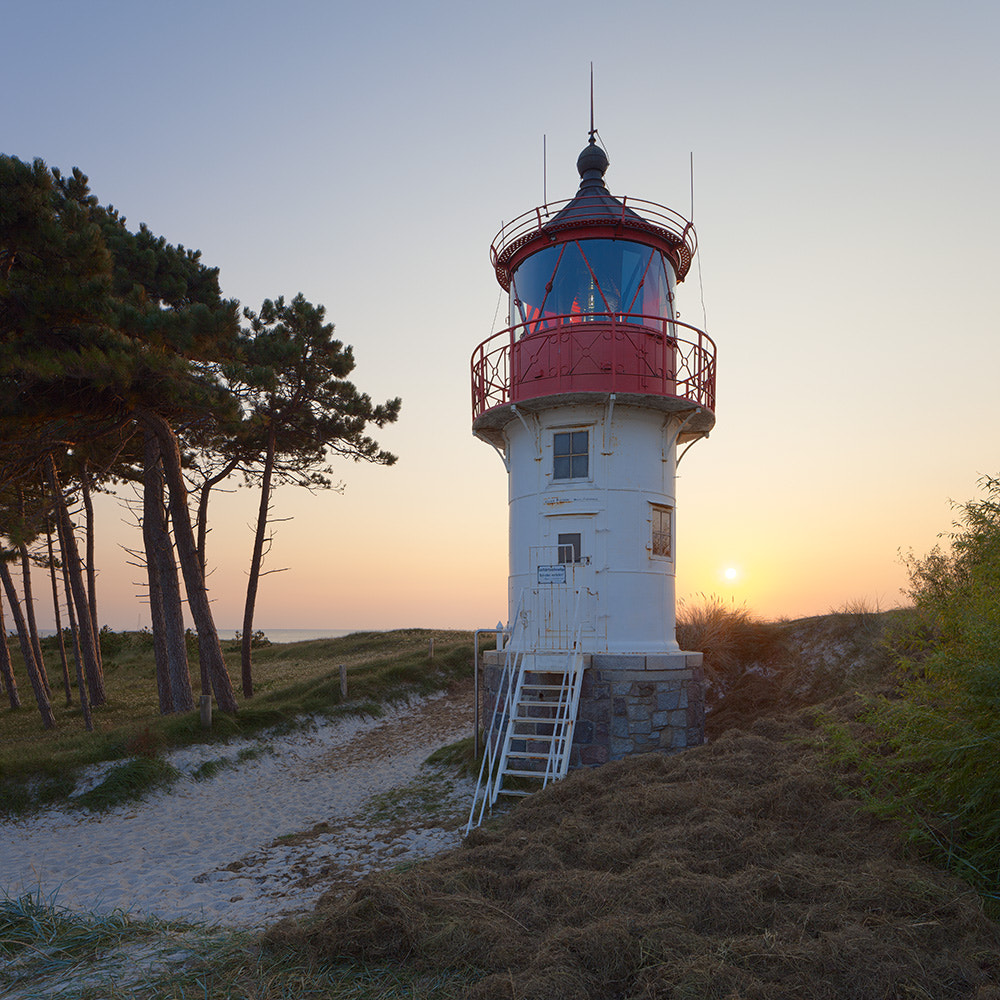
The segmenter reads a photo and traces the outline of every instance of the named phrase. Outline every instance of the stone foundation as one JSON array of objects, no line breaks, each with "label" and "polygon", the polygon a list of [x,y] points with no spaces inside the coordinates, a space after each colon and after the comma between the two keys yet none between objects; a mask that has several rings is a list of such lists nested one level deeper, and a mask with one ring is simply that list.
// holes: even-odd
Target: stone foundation
[{"label": "stone foundation", "polygon": [[[680,652],[653,654],[585,654],[584,659],[584,676],[570,762],[570,768],[590,767],[636,754],[651,752],[671,753],[704,743],[704,682],[701,653]],[[506,654],[491,651],[483,654],[482,717],[484,728],[490,724]],[[544,674],[543,668],[532,673]]]}]

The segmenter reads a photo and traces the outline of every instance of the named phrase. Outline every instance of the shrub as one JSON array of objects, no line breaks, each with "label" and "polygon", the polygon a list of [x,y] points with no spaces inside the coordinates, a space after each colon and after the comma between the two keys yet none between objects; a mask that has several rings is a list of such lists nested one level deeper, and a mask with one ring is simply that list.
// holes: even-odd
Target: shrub
[{"label": "shrub", "polygon": [[1000,739],[1000,479],[986,476],[980,483],[984,496],[956,506],[959,516],[950,535],[950,553],[936,547],[924,558],[909,556],[910,590],[919,618],[911,655],[901,661],[900,696],[875,701],[866,719],[876,734],[868,746],[864,764],[887,812],[906,819],[912,838],[979,888],[996,906],[1000,899]]}]

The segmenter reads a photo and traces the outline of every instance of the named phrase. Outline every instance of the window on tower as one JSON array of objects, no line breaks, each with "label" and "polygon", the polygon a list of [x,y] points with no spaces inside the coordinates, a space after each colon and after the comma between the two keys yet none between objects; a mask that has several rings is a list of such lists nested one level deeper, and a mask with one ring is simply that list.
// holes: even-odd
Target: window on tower
[{"label": "window on tower", "polygon": [[584,431],[555,432],[553,440],[553,479],[585,479],[589,477],[589,431]]},{"label": "window on tower", "polygon": [[650,551],[653,557],[672,558],[672,507],[650,503],[651,543]]},{"label": "window on tower", "polygon": [[581,533],[559,533],[557,541],[558,549],[558,563],[562,564],[577,563],[581,561]]}]

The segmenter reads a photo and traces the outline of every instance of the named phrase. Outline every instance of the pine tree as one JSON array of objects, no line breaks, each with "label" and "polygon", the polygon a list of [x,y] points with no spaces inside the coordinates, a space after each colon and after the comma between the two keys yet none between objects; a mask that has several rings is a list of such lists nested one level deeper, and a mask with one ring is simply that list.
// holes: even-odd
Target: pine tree
[{"label": "pine tree", "polygon": [[250,566],[241,640],[242,690],[247,697],[252,695],[252,647],[253,621],[264,552],[272,489],[276,479],[314,487],[331,487],[326,461],[330,454],[391,466],[397,459],[365,434],[370,424],[380,428],[397,420],[401,404],[399,397],[378,405],[346,379],[355,366],[352,348],[333,337],[334,325],[325,322],[325,307],[311,304],[300,293],[287,305],[283,298],[265,300],[259,313],[244,310],[248,324],[241,358],[249,411],[243,444],[256,432],[256,454],[261,463],[259,507]]}]

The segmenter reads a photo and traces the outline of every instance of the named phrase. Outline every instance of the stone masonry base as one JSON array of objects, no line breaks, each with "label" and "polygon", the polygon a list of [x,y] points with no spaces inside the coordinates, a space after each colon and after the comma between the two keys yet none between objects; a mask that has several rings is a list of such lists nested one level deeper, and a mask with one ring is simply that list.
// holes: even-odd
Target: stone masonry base
[{"label": "stone masonry base", "polygon": [[[584,658],[584,676],[570,762],[570,768],[590,767],[636,754],[651,752],[671,753],[704,743],[704,682],[701,653],[678,652],[651,654],[587,654]],[[483,725],[488,728],[494,708],[505,656],[503,652],[490,651],[483,654]],[[540,673],[544,673],[544,664],[538,664]]]}]

